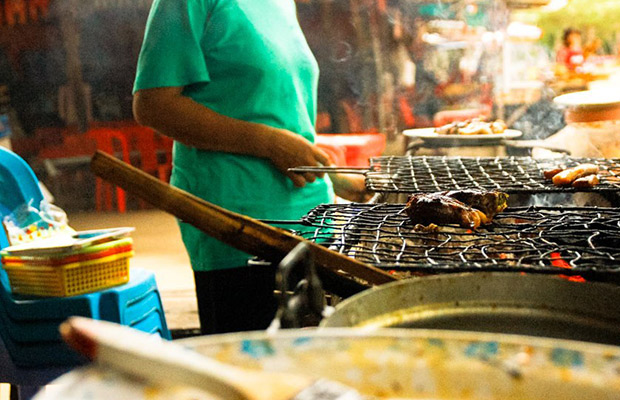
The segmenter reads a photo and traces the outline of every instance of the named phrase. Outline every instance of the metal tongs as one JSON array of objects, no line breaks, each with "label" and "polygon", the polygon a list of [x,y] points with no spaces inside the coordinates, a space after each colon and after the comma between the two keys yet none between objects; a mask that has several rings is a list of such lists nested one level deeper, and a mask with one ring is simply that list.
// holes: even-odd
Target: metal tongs
[{"label": "metal tongs", "polygon": [[296,173],[319,172],[332,173],[355,174],[365,175],[373,169],[370,167],[349,167],[327,166],[300,166],[302,167],[289,168],[288,171]]}]

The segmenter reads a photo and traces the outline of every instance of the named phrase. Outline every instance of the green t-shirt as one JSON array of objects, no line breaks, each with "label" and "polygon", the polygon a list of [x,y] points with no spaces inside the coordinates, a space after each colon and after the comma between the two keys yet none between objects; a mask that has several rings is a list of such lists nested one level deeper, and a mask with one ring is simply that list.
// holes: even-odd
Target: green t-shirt
[{"label": "green t-shirt", "polygon": [[[184,94],[214,111],[233,118],[265,124],[298,133],[314,143],[318,68],[298,23],[294,0],[155,0],[148,19],[143,46],[139,58],[134,91],[157,87],[184,87]],[[320,179],[299,189],[267,160],[249,156],[205,151],[174,142],[172,184],[227,209],[260,219],[297,220],[315,206],[333,200],[333,191],[329,179]],[[208,270],[244,266],[249,256],[222,244],[187,224],[181,223],[181,232],[195,270]]]}]

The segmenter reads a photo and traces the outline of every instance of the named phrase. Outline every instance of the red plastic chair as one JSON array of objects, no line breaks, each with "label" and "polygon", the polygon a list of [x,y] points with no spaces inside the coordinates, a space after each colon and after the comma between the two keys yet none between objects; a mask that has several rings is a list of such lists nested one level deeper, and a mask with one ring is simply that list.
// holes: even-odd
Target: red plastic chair
[{"label": "red plastic chair", "polygon": [[369,158],[379,156],[382,154],[386,147],[386,135],[378,133],[349,133],[327,134],[317,134],[316,143],[318,146],[325,145],[338,147],[344,151],[345,161],[341,166],[362,167],[368,166]]},{"label": "red plastic chair", "polygon": [[355,107],[349,101],[343,100],[341,104],[345,112],[349,129],[347,129],[351,132],[359,132],[363,131],[363,124],[362,117],[357,111]]},{"label": "red plastic chair", "polygon": [[[130,164],[130,148],[126,137],[121,131],[107,128],[96,128],[88,131],[87,135],[95,140],[97,150],[99,150],[115,156],[120,153],[122,161]],[[112,198],[111,185],[107,184],[100,178],[96,178],[96,186],[95,190],[96,204],[96,211],[102,210],[102,204],[105,204],[105,210],[112,210]],[[126,196],[124,191],[120,188],[116,186],[116,205],[119,212],[123,214],[126,210]]]},{"label": "red plastic chair", "polygon": [[[134,127],[128,127],[123,129],[123,133],[127,136],[130,141],[132,150],[136,150],[140,156],[140,161],[139,168],[148,173],[157,177],[164,182],[168,182],[171,169],[171,163],[172,139],[159,134],[151,128],[144,126],[136,126]],[[164,161],[160,163],[159,155],[160,151],[164,153]]]},{"label": "red plastic chair", "polygon": [[316,145],[325,152],[329,156],[331,165],[336,166],[347,166],[346,157],[346,152],[343,146],[336,145],[325,143],[317,143]]},{"label": "red plastic chair", "polygon": [[407,99],[405,96],[399,96],[398,99],[399,108],[402,120],[405,128],[409,129],[410,128],[414,128],[416,122],[414,112]]},{"label": "red plastic chair", "polygon": [[316,123],[316,131],[319,132],[328,132],[331,128],[331,117],[329,113],[325,112],[320,112],[317,114]]}]

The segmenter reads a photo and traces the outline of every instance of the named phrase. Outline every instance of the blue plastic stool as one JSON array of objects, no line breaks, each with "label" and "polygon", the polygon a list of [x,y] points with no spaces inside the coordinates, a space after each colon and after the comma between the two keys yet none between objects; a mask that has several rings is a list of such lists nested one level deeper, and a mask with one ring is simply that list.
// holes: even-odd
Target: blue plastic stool
[{"label": "blue plastic stool", "polygon": [[159,332],[162,337],[170,340],[171,338],[163,313],[163,305],[161,301],[161,297],[157,286],[154,274],[149,271],[135,268],[130,270],[130,281],[126,284],[108,289],[101,293],[100,305],[101,309],[100,319],[111,321],[116,321],[123,325],[133,327],[139,324],[143,325],[142,320],[146,319],[150,314],[155,313],[159,314],[159,323],[155,326],[148,328],[148,331],[155,329]]},{"label": "blue plastic stool", "polygon": [[126,284],[94,293],[64,298],[40,298],[17,296],[8,293],[4,270],[0,272],[0,295],[0,334],[15,364],[20,366],[65,365],[77,365],[82,360],[62,342],[58,329],[59,324],[72,315],[77,315],[114,322],[146,332],[156,334],[167,339],[171,338],[166,322],[161,299],[153,273],[143,269],[136,268],[130,270],[130,281]]}]

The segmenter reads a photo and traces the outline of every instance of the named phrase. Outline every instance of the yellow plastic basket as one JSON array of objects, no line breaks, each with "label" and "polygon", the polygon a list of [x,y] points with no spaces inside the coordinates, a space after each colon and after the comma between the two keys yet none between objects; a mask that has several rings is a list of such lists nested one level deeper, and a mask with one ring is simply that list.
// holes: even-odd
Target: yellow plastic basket
[{"label": "yellow plastic basket", "polygon": [[4,264],[4,268],[7,272],[13,293],[52,297],[67,297],[96,291],[123,284],[129,281],[129,259],[134,255],[133,250],[87,261],[51,266],[37,266]]}]

